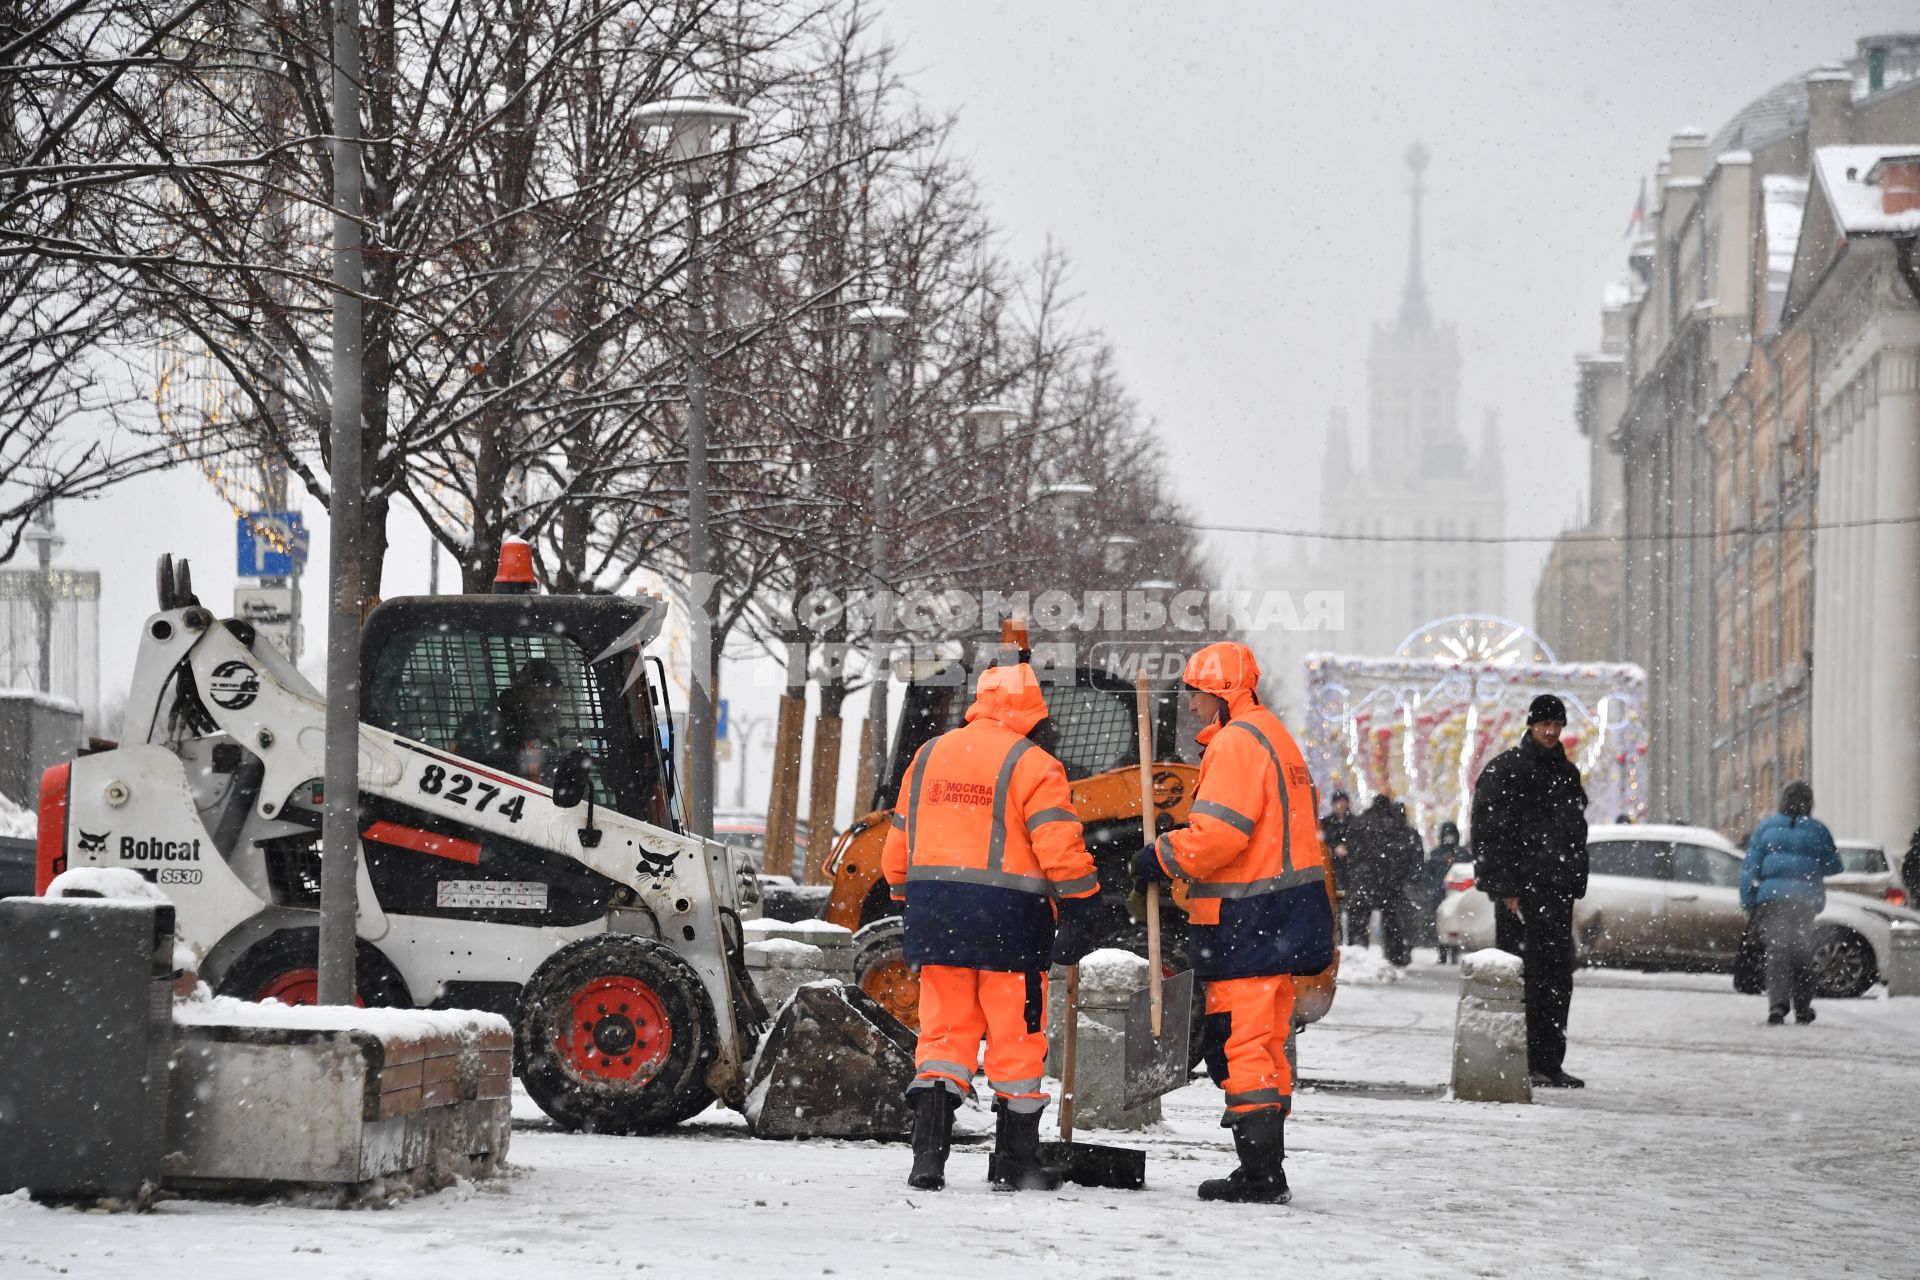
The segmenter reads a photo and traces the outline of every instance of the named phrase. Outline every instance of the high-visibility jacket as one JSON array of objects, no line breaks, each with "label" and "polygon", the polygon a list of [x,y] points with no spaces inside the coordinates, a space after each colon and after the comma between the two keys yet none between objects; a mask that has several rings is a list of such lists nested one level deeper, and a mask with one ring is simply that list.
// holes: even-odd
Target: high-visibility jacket
[{"label": "high-visibility jacket", "polygon": [[965,723],[922,746],[910,765],[883,852],[882,870],[896,899],[904,897],[905,957],[908,963],[1031,972],[1048,968],[1055,924],[1054,899],[1093,896],[1100,888],[1061,762],[1024,735],[1048,715],[1038,679],[1022,664],[985,670]]},{"label": "high-visibility jacket", "polygon": [[1175,880],[1175,897],[1187,909],[1190,926],[1189,948],[1196,975],[1203,980],[1318,973],[1331,962],[1334,944],[1333,922],[1324,883],[1326,859],[1319,828],[1317,796],[1301,750],[1279,719],[1256,700],[1257,666],[1243,645],[1210,645],[1189,662],[1186,683],[1226,699],[1230,719],[1200,731],[1204,753],[1188,825],[1160,836],[1155,846],[1160,863]]}]

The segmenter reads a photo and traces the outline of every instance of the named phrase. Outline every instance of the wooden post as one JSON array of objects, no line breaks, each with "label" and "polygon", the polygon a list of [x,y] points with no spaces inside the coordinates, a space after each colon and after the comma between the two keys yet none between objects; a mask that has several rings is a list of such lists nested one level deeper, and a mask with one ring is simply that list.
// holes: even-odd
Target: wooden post
[{"label": "wooden post", "polygon": [[779,699],[775,731],[773,773],[768,805],[766,840],[767,871],[782,874],[795,874],[804,872],[804,865],[796,867],[792,855],[798,811],[798,798],[805,728],[805,694],[803,684],[797,694],[792,688]]},{"label": "wooden post", "polygon": [[841,748],[842,723],[836,699],[830,711],[825,706],[815,720],[810,778],[809,830],[805,874],[805,883],[817,884],[825,882],[824,865],[833,845]]},{"label": "wooden post", "polygon": [[875,783],[874,766],[872,756],[875,724],[870,717],[861,722],[860,742],[853,800],[853,813],[857,817],[869,811]]}]

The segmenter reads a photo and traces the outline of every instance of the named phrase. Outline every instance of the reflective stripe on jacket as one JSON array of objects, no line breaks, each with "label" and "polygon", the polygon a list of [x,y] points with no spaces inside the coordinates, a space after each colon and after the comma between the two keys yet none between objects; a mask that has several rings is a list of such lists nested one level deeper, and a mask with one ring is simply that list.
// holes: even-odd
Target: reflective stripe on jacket
[{"label": "reflective stripe on jacket", "polygon": [[894,896],[905,898],[905,959],[911,964],[1027,971],[1047,969],[1054,930],[1054,898],[1097,895],[1099,885],[1061,762],[1023,735],[1047,715],[1037,680],[1025,665],[983,672],[979,694],[965,724],[925,744],[911,762],[881,863]]},{"label": "reflective stripe on jacket", "polygon": [[1190,948],[1197,977],[1217,979],[1320,972],[1332,959],[1333,931],[1324,885],[1326,859],[1319,828],[1316,795],[1301,751],[1280,720],[1246,693],[1228,697],[1232,718],[1208,738],[1189,824],[1160,837],[1156,845],[1161,863],[1174,878],[1192,926]]}]

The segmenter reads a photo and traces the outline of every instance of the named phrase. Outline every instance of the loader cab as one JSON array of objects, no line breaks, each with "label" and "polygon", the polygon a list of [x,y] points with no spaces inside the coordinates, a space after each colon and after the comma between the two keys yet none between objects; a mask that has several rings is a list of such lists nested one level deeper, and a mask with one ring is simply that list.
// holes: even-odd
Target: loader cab
[{"label": "loader cab", "polygon": [[641,649],[659,630],[666,606],[648,597],[522,595],[402,597],[383,601],[368,618],[362,641],[362,719],[378,728],[543,785],[554,786],[569,761],[583,762],[594,803],[659,827],[680,831],[666,732],[671,719],[664,684],[649,676]]}]

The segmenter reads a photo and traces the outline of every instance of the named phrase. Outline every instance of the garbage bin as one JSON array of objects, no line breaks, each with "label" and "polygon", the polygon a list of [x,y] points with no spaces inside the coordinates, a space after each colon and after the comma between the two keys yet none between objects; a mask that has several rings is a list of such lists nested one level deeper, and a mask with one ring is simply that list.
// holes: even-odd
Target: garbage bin
[{"label": "garbage bin", "polygon": [[8,976],[7,994],[0,1007],[0,1188],[28,1188],[35,1196],[53,1198],[111,1198],[137,1203],[159,1178],[166,1130],[174,911],[165,903],[127,900],[13,898],[0,900],[0,973]]}]

